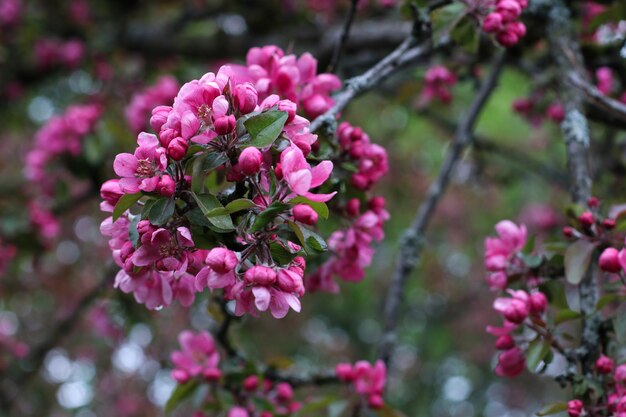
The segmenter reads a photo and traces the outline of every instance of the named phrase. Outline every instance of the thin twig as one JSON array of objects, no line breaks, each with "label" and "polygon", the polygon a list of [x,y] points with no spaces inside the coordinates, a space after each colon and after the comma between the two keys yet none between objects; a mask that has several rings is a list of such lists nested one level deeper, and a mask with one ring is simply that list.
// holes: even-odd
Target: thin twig
[{"label": "thin twig", "polygon": [[351,5],[346,18],[339,40],[334,48],[332,57],[328,67],[328,72],[333,73],[337,71],[343,53],[347,43],[350,35],[350,31],[357,11],[359,0],[351,0]]},{"label": "thin twig", "polygon": [[420,206],[416,216],[411,225],[404,234],[400,243],[400,250],[397,260],[396,266],[385,302],[384,309],[384,334],[379,346],[379,357],[388,363],[395,348],[396,342],[396,331],[403,291],[407,280],[417,264],[423,247],[424,235],[433,214],[449,182],[451,175],[465,150],[472,141],[475,124],[480,113],[496,86],[506,58],[506,53],[502,52],[494,59],[491,72],[482,84],[467,112],[458,127],[452,144],[447,154],[436,179],[431,185],[424,200]]},{"label": "thin twig", "polygon": [[589,82],[581,77],[579,74],[572,72],[567,75],[567,81],[573,86],[580,90],[584,95],[585,100],[592,104],[600,110],[617,119],[626,122],[626,104],[607,96],[601,92]]}]

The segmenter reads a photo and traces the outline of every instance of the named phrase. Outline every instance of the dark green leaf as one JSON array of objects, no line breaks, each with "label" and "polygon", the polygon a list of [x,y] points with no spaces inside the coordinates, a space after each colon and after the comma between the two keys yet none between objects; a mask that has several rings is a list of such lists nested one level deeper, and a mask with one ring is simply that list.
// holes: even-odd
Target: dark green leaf
[{"label": "dark green leaf", "polygon": [[327,245],[325,240],[311,230],[295,222],[290,221],[289,224],[290,229],[295,233],[300,243],[304,248],[307,253],[312,254],[327,251]]},{"label": "dark green leaf", "polygon": [[270,110],[250,118],[243,122],[252,139],[242,145],[249,146],[253,146],[259,148],[264,148],[272,144],[280,135],[288,117],[287,112],[276,110]]},{"label": "dark green leaf", "polygon": [[139,238],[139,234],[137,229],[137,225],[141,218],[139,215],[135,215],[129,225],[129,238],[134,248],[138,247]]},{"label": "dark green leaf", "polygon": [[225,206],[225,208],[229,213],[233,213],[244,210],[250,208],[255,207],[256,205],[252,200],[241,198],[243,199],[237,199],[233,201],[232,201]]},{"label": "dark green leaf", "polygon": [[193,394],[199,385],[196,381],[189,381],[188,383],[182,384],[177,385],[177,386],[172,393],[165,406],[165,413],[169,413],[173,411],[180,403]]},{"label": "dark green leaf", "polygon": [[229,214],[222,214],[210,217],[207,216],[212,210],[220,208],[223,209],[222,205],[216,197],[211,194],[202,194],[198,195],[194,193],[191,193],[202,212],[215,227],[222,231],[231,231],[235,229]]},{"label": "dark green leaf", "polygon": [[580,313],[572,310],[566,309],[564,309],[557,312],[554,320],[556,325],[560,324],[564,322],[577,319],[581,317]]},{"label": "dark green leaf", "polygon": [[116,204],[113,211],[113,223],[128,209],[132,206],[142,197],[142,193],[139,192],[134,194],[126,194],[121,197]]},{"label": "dark green leaf", "polygon": [[273,258],[278,264],[282,265],[286,265],[290,263],[294,259],[295,255],[288,250],[282,245],[275,242],[271,242],[270,245],[270,252]]},{"label": "dark green leaf", "polygon": [[228,157],[223,153],[209,153],[204,160],[202,168],[205,172],[210,171],[222,165],[228,161]]},{"label": "dark green leaf", "polygon": [[577,285],[581,282],[589,266],[593,252],[596,248],[596,244],[586,240],[581,239],[571,244],[567,249],[565,253],[564,260],[565,273],[567,281],[572,284]]},{"label": "dark green leaf", "polygon": [[550,344],[547,340],[537,339],[531,342],[530,342],[528,350],[526,353],[527,366],[528,370],[532,372],[536,372],[538,366],[545,357],[549,354],[551,349]]},{"label": "dark green leaf", "polygon": [[269,207],[257,215],[254,222],[249,230],[250,234],[261,230],[268,224],[272,221],[281,213],[289,209],[289,206],[283,203],[277,201],[272,203]]},{"label": "dark green leaf", "polygon": [[144,203],[141,214],[141,219],[144,220],[148,218],[150,210],[154,204],[157,200],[158,199],[149,199]]},{"label": "dark green leaf", "polygon": [[154,203],[150,209],[149,216],[149,220],[151,224],[159,226],[165,224],[171,217],[174,214],[175,206],[174,200],[169,198],[160,198]]}]

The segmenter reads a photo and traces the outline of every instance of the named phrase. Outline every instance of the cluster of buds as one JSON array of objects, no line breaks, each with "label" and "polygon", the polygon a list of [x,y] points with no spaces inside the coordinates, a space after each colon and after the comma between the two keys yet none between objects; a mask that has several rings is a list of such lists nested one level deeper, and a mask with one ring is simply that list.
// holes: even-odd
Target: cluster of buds
[{"label": "cluster of buds", "polygon": [[607,403],[601,404],[597,404],[590,408],[587,408],[582,400],[578,399],[574,399],[567,402],[567,412],[570,417],[579,417],[588,415],[592,415],[591,410],[597,408],[606,409],[611,416],[622,417],[626,417],[626,364],[622,364],[616,367],[614,360],[605,355],[601,355],[596,361],[595,366],[595,373],[603,378],[609,389],[606,395],[601,398]]},{"label": "cluster of buds", "polygon": [[565,110],[563,105],[558,100],[550,101],[544,100],[543,92],[537,91],[527,97],[516,99],[513,103],[512,107],[513,111],[524,118],[534,127],[539,127],[543,122],[545,118],[557,124],[561,123],[565,117]]},{"label": "cluster of buds", "polygon": [[101,106],[94,104],[85,105],[76,105],[68,107],[63,114],[51,118],[36,132],[33,148],[26,154],[25,161],[24,174],[26,178],[33,186],[33,194],[37,197],[29,205],[29,213],[31,221],[45,241],[55,238],[59,230],[58,222],[50,209],[56,190],[56,186],[62,174],[58,166],[52,166],[54,162],[66,156],[76,157],[82,152],[84,139],[94,131],[102,113]]},{"label": "cluster of buds", "polygon": [[352,384],[356,393],[366,398],[370,408],[377,410],[383,408],[384,404],[383,396],[386,379],[386,367],[383,361],[379,360],[373,365],[366,361],[358,361],[353,365],[349,363],[341,363],[336,366],[335,371],[339,380],[343,382]]},{"label": "cluster of buds", "polygon": [[273,45],[251,48],[246,57],[247,67],[237,73],[245,81],[251,81],[259,95],[259,99],[263,100],[272,94],[276,94],[297,104],[304,112],[307,117],[313,119],[322,114],[332,107],[334,100],[330,97],[331,93],[341,87],[341,82],[336,75],[328,73],[317,73],[317,60],[309,53],[305,53],[299,57],[292,54],[286,55],[282,49]]},{"label": "cluster of buds", "polygon": [[503,290],[507,288],[508,284],[507,271],[516,269],[522,264],[522,260],[516,255],[523,249],[526,244],[527,236],[527,230],[525,225],[518,226],[514,223],[508,220],[502,220],[495,227],[498,237],[487,237],[485,240],[485,254],[484,261],[485,267],[489,272],[487,279],[489,285],[492,290]]},{"label": "cluster of buds", "polygon": [[361,212],[361,201],[356,198],[350,199],[345,206],[345,215],[354,220],[350,227],[333,232],[328,240],[328,245],[330,256],[325,262],[306,279],[306,288],[310,291],[324,291],[334,293],[339,292],[339,287],[334,278],[337,277],[349,282],[359,282],[365,277],[365,268],[371,264],[374,253],[373,243],[381,241],[384,237],[383,223],[389,219],[389,214],[385,208],[385,200],[381,197],[372,197],[367,204],[367,210]]},{"label": "cluster of buds", "polygon": [[[237,73],[232,67],[224,66],[216,73],[208,73],[200,79],[184,84],[171,106],[159,106],[153,110],[150,124],[159,136],[143,132],[138,135],[138,147],[133,154],[120,154],[115,158],[114,169],[120,179],[110,180],[102,188],[103,210],[114,214],[103,223],[102,232],[111,238],[109,242],[116,262],[122,269],[116,278],[116,286],[125,292],[133,292],[137,300],[150,308],[169,305],[176,298],[184,305],[191,305],[196,293],[206,289],[223,289],[225,299],[235,301],[236,314],[270,310],[274,317],[284,317],[289,308],[300,311],[299,297],[303,295],[304,257],[324,251],[327,245],[309,226],[316,223],[319,213],[328,213],[325,203],[336,193],[318,194],[311,191],[325,184],[333,169],[332,161],[322,161],[313,166],[306,160],[317,137],[308,131],[309,122],[296,114],[296,103],[271,95],[259,103],[256,88],[248,82],[238,82]],[[210,176],[220,184],[218,193],[207,191],[206,180]],[[133,213],[128,209],[140,205],[142,211]]]},{"label": "cluster of buds", "polygon": [[494,9],[490,13],[486,15],[482,21],[482,29],[487,33],[495,34],[495,40],[502,46],[507,48],[516,45],[519,41],[526,33],[526,26],[519,19],[523,10],[528,6],[528,0],[496,0]]},{"label": "cluster of buds", "polygon": [[438,65],[428,69],[425,74],[424,79],[424,86],[419,99],[419,106],[422,107],[429,104],[436,99],[445,104],[449,104],[452,100],[452,95],[451,88],[457,83],[457,79],[456,75],[443,65]]},{"label": "cluster of buds", "polygon": [[72,39],[65,41],[49,38],[44,38],[37,41],[34,48],[34,57],[36,65],[42,70],[58,66],[63,66],[69,68],[77,68],[85,56],[85,46],[83,42],[77,39]]},{"label": "cluster of buds", "polygon": [[355,164],[357,172],[353,173],[350,180],[351,185],[358,190],[366,191],[373,187],[388,172],[388,160],[386,150],[381,146],[370,142],[370,138],[361,128],[353,126],[347,122],[343,122],[338,126],[337,134],[342,152],[342,156],[346,162]]},{"label": "cluster of buds", "polygon": [[179,334],[178,339],[181,350],[172,352],[171,356],[171,360],[175,367],[172,372],[172,378],[179,383],[185,383],[194,378],[201,378],[208,381],[217,381],[221,376],[221,372],[219,368],[220,355],[216,348],[214,339],[208,332],[202,331],[196,334],[187,330]]},{"label": "cluster of buds", "polygon": [[163,76],[157,80],[155,84],[133,95],[131,101],[125,109],[125,116],[128,123],[134,133],[137,134],[149,128],[149,122],[152,110],[159,105],[170,105],[177,93],[180,87],[176,79],[171,76]]}]

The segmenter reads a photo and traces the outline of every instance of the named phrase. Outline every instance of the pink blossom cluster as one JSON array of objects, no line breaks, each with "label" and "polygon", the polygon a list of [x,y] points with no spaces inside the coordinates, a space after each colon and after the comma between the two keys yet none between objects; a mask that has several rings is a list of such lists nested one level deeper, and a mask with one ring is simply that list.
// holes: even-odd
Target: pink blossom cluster
[{"label": "pink blossom cluster", "polygon": [[534,127],[539,127],[545,118],[546,118],[555,123],[561,123],[565,117],[565,110],[560,101],[556,100],[546,103],[543,97],[543,92],[537,91],[527,97],[516,99],[512,105],[513,111],[528,120],[529,123]]},{"label": "pink blossom cluster", "polygon": [[196,333],[186,330],[179,334],[178,339],[181,350],[172,352],[171,356],[171,360],[175,367],[172,372],[172,378],[182,384],[194,378],[202,378],[208,381],[217,381],[221,376],[221,372],[219,368],[220,355],[216,348],[215,342],[210,333],[203,331]]},{"label": "pink blossom cluster", "polygon": [[260,101],[272,94],[276,94],[297,104],[307,116],[313,119],[330,109],[335,102],[329,95],[341,87],[341,81],[336,75],[328,73],[317,73],[317,60],[309,53],[305,53],[298,57],[293,54],[287,54],[279,47],[271,45],[262,47],[255,47],[249,50],[246,59],[247,65],[246,70],[247,76],[257,90]]},{"label": "pink blossom cluster", "polygon": [[[125,292],[133,292],[137,301],[151,308],[168,305],[176,298],[184,305],[192,304],[196,291],[223,289],[225,299],[235,300],[237,315],[269,310],[274,317],[283,318],[289,309],[300,310],[300,298],[304,293],[303,278],[305,265],[303,249],[311,232],[303,226],[316,224],[318,215],[310,204],[327,202],[336,193],[318,194],[311,191],[325,183],[334,167],[331,161],[322,161],[312,167],[306,158],[317,138],[308,131],[309,122],[296,114],[296,103],[271,95],[259,103],[255,86],[242,80],[235,68],[224,66],[216,73],[208,73],[200,79],[186,83],[179,91],[172,106],[158,106],[153,110],[150,123],[159,136],[143,132],[138,135],[138,146],[133,154],[123,153],[115,157],[114,170],[121,179],[109,181],[102,186],[103,211],[112,212],[122,196],[136,195],[138,199],[147,198],[143,205],[157,203],[171,207],[166,217],[157,222],[127,211],[114,221],[112,217],[104,221],[101,232],[111,238],[109,242],[115,260],[122,269],[116,277],[116,286]],[[210,157],[222,158],[210,169],[228,182],[240,184],[244,197],[234,202],[245,203],[245,208],[236,210],[249,220],[268,212],[273,213],[274,220],[254,230],[254,222],[235,230],[229,213],[220,214],[221,223],[207,214],[206,204],[217,204],[225,210],[217,198],[210,194],[198,194],[191,190],[190,172],[184,172],[185,161]],[[253,130],[246,132],[245,122],[266,116],[283,119],[280,148],[268,144],[248,146]],[[223,241],[221,234],[234,232],[236,236],[230,248],[214,243],[211,248],[197,249],[192,229],[202,238]],[[269,247],[288,253],[290,261],[276,262]],[[133,242],[129,230],[138,232]],[[186,207],[176,208],[177,201]],[[294,242],[293,230],[298,231]]]},{"label": "pink blossom cluster", "polygon": [[42,38],[35,43],[34,50],[34,57],[36,65],[42,70],[57,66],[63,66],[69,68],[75,68],[80,64],[84,57],[85,53],[85,45],[80,39],[71,39],[64,41],[51,38]]},{"label": "pink blossom cluster", "polygon": [[32,184],[33,192],[38,197],[29,203],[28,210],[31,222],[37,229],[46,242],[57,236],[60,228],[58,222],[50,208],[50,204],[55,192],[55,187],[60,177],[59,168],[51,165],[60,158],[67,155],[74,157],[78,156],[82,150],[82,144],[85,137],[93,132],[102,114],[101,106],[94,104],[76,105],[68,107],[63,114],[51,118],[39,129],[35,135],[33,147],[26,155],[24,173],[27,180]]},{"label": "pink blossom cluster", "polygon": [[23,5],[21,0],[0,0],[0,27],[8,27],[16,25],[19,21],[21,17],[23,9]]},{"label": "pink blossom cluster", "polygon": [[452,95],[451,88],[457,83],[457,79],[456,75],[443,65],[437,65],[428,69],[424,77],[424,86],[420,98],[420,106],[424,106],[436,99],[445,104],[449,104],[452,100]]},{"label": "pink blossom cluster", "polygon": [[388,172],[388,159],[386,150],[381,146],[370,142],[370,138],[361,128],[353,126],[347,122],[342,122],[337,129],[337,135],[341,148],[345,155],[347,160],[355,164],[357,172],[353,173],[350,180],[351,185],[357,189],[365,191],[373,187]]},{"label": "pink blossom cluster", "polygon": [[495,228],[498,235],[497,237],[487,237],[485,240],[485,251],[484,264],[489,273],[487,277],[487,281],[491,289],[496,290],[503,290],[508,286],[507,275],[507,270],[512,269],[520,265],[520,261],[517,255],[526,246],[527,234],[526,225],[519,226],[508,220],[503,220],[496,224]]},{"label": "pink blossom cluster", "polygon": [[171,105],[174,97],[176,96],[180,87],[176,79],[171,76],[163,76],[157,80],[155,84],[133,95],[131,101],[125,109],[125,116],[128,123],[135,135],[149,128],[149,121],[152,113],[152,109],[160,105]]},{"label": "pink blossom cluster", "polygon": [[352,384],[356,392],[366,398],[370,408],[377,410],[383,408],[384,404],[383,396],[386,379],[386,367],[383,361],[379,360],[373,365],[366,361],[358,361],[353,365],[349,363],[341,363],[336,366],[335,371],[338,378],[343,382]]},{"label": "pink blossom cluster", "polygon": [[[610,388],[606,395],[602,397],[606,403],[594,407],[605,409],[611,416],[620,417],[626,417],[626,364],[622,364],[616,367],[614,360],[603,354],[595,361],[595,371],[597,375],[604,377]],[[592,415],[592,408],[587,408],[582,400],[578,399],[574,399],[567,402],[567,412],[570,417],[578,417],[588,415]]]},{"label": "pink blossom cluster", "polygon": [[348,201],[345,210],[346,215],[353,219],[353,223],[348,228],[338,230],[332,233],[328,241],[330,256],[320,267],[307,277],[306,288],[310,291],[324,291],[334,293],[339,292],[339,287],[334,277],[351,282],[359,282],[365,277],[365,268],[371,264],[374,253],[373,243],[381,241],[384,237],[383,223],[389,219],[389,214],[385,208],[385,200],[381,197],[374,197],[369,200],[367,210],[361,213],[361,201],[355,198]]},{"label": "pink blossom cluster", "polygon": [[14,245],[3,242],[0,237],[0,276],[1,278],[8,267],[11,261],[13,260],[17,253],[17,249]]},{"label": "pink blossom cluster", "polygon": [[503,47],[511,47],[517,44],[521,38],[525,36],[526,32],[526,26],[519,19],[523,10],[528,6],[528,0],[495,0],[494,8],[489,14],[485,16],[482,22],[482,29],[487,33],[494,34],[496,41]]},{"label": "pink blossom cluster", "polygon": [[[298,412],[302,407],[302,403],[295,399],[293,387],[289,383],[283,382],[275,383],[268,379],[262,379],[255,375],[250,375],[244,379],[242,386],[245,400],[243,405],[233,407],[229,412],[228,417],[250,417],[254,416],[265,417],[271,417],[275,415],[284,415],[288,416]],[[254,404],[262,404],[267,403],[270,407],[264,407]]]}]

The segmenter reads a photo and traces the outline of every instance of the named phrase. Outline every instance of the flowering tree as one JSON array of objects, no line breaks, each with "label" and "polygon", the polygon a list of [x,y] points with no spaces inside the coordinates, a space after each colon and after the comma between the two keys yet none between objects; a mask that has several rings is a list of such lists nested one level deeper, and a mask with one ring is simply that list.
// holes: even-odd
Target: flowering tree
[{"label": "flowering tree", "polygon": [[[151,4],[71,0],[58,7],[40,1],[0,0],[1,71],[0,92],[4,99],[3,168],[0,234],[0,409],[3,415],[178,415],[244,417],[294,416],[513,415],[626,416],[626,322],[624,313],[626,257],[620,175],[625,165],[620,131],[626,124],[625,32],[626,10],[620,1],[503,0],[198,2]],[[484,240],[483,263],[457,249]],[[406,162],[417,147],[427,168],[417,171]],[[384,229],[393,229],[399,243],[387,243]],[[519,376],[534,384],[496,381]],[[452,139],[444,146],[425,137]]]}]

